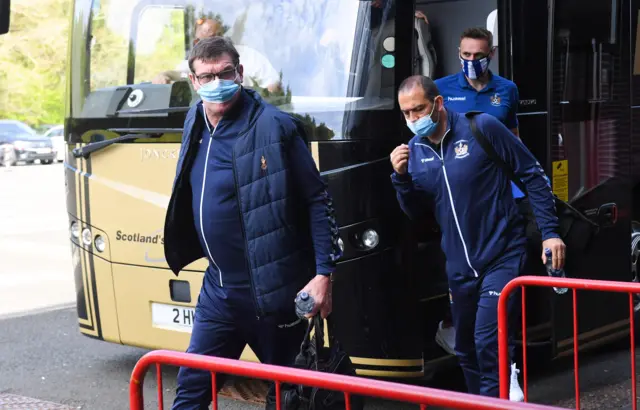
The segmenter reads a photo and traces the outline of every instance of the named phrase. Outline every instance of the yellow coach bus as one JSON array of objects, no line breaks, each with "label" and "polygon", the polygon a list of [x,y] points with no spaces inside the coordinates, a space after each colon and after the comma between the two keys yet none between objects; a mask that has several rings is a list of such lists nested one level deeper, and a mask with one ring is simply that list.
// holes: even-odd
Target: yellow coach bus
[{"label": "yellow coach bus", "polygon": [[[79,329],[84,335],[105,341],[148,348],[187,349],[195,305],[206,265],[204,259],[191,264],[177,278],[168,268],[163,255],[163,226],[176,166],[185,114],[197,98],[188,80],[185,60],[192,46],[195,27],[203,19],[214,19],[239,48],[250,83],[267,101],[304,121],[310,150],[334,197],[344,254],[335,273],[334,310],[328,329],[341,341],[361,376],[419,379],[450,357],[433,342],[437,325],[448,309],[448,292],[439,245],[440,232],[435,224],[412,225],[399,210],[390,182],[389,152],[410,136],[396,102],[396,88],[409,74],[420,73],[437,78],[460,70],[456,52],[460,32],[469,25],[486,26],[494,33],[499,52],[490,69],[517,82],[520,91],[519,114],[521,136],[552,179],[554,192],[602,225],[586,252],[567,255],[569,276],[615,280],[637,280],[640,231],[638,224],[640,146],[631,126],[638,121],[640,91],[635,85],[640,71],[637,0],[621,0],[608,2],[497,0],[261,0],[74,0],[68,56],[65,128],[66,151],[65,174]],[[571,352],[570,298],[544,289],[530,292],[529,343],[550,346],[555,357]],[[625,296],[590,293],[579,298],[581,340],[590,346],[627,335],[628,313]],[[8,28],[8,1],[0,9],[0,33]],[[545,274],[541,264],[533,263],[529,272]],[[248,347],[241,358],[256,360]],[[416,10],[423,11],[429,21],[415,16]],[[536,250],[530,260],[539,260]]]}]

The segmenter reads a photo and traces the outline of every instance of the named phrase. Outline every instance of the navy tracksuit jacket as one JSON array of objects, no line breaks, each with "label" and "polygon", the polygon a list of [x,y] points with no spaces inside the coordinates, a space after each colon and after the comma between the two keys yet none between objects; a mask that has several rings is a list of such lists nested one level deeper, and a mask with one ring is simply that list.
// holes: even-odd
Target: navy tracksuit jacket
[{"label": "navy tracksuit jacket", "polygon": [[[341,253],[338,243],[338,231],[330,197],[293,117],[264,102],[255,92],[242,89],[238,102],[212,130],[205,121],[202,103],[194,105],[187,116],[175,182],[165,224],[165,252],[169,265],[176,274],[190,262],[204,256],[209,260],[196,308],[195,321],[187,352],[238,359],[247,343],[263,363],[292,366],[306,328],[306,324],[295,316],[294,301],[296,294],[316,274],[331,274]],[[207,410],[212,397],[210,372],[182,367],[179,372],[177,394],[172,407],[176,410]],[[218,378],[217,388],[222,388],[223,379]]]},{"label": "navy tracksuit jacket", "polygon": [[[401,175],[393,173],[391,178],[401,207],[410,218],[418,219],[432,208],[442,231],[442,248],[446,256],[446,269],[451,290],[453,319],[456,330],[456,351],[471,393],[498,397],[497,322],[497,302],[504,285],[520,273],[526,259],[526,239],[522,217],[515,203],[508,178],[491,160],[473,137],[468,119],[464,115],[449,111],[447,117],[449,128],[438,147],[425,138],[415,136],[409,143],[410,154],[407,174]],[[530,200],[543,240],[556,237],[559,228],[554,201],[543,171],[534,156],[504,125],[491,115],[481,114],[476,116],[478,128],[493,145],[496,151],[511,167],[527,188]]]}]

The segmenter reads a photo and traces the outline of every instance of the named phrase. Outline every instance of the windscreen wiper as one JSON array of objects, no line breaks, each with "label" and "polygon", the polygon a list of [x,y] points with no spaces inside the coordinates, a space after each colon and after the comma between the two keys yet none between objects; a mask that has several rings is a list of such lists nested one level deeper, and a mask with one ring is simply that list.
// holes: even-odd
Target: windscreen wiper
[{"label": "windscreen wiper", "polygon": [[90,143],[82,147],[73,149],[72,151],[74,158],[88,158],[90,154],[105,148],[116,143],[129,141],[139,139],[155,138],[159,138],[163,133],[151,133],[145,134],[141,133],[137,134],[128,134],[117,137],[112,139]]},{"label": "windscreen wiper", "polygon": [[185,107],[171,107],[167,108],[133,109],[123,109],[116,111],[116,114],[166,114],[188,112],[191,107],[187,106]]}]

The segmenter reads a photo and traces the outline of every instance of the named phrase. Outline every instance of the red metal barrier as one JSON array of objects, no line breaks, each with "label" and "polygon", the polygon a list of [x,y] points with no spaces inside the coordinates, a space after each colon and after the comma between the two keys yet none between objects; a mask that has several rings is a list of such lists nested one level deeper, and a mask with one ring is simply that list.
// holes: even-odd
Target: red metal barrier
[{"label": "red metal barrier", "polygon": [[161,365],[183,366],[212,372],[213,409],[217,410],[217,398],[215,380],[216,372],[250,378],[276,381],[277,409],[280,410],[280,383],[297,384],[344,392],[347,410],[351,408],[349,398],[353,395],[368,396],[420,405],[420,409],[427,409],[428,405],[441,406],[452,409],[499,410],[545,410],[558,409],[557,407],[511,402],[495,398],[482,397],[468,394],[356,377],[337,375],[270,365],[169,351],[158,350],[148,353],[139,360],[133,371],[130,382],[130,410],[143,410],[143,387],[144,377],[149,367],[156,364],[157,372],[159,409],[163,410],[163,394]]},{"label": "red metal barrier", "polygon": [[499,370],[500,390],[500,397],[507,400],[509,396],[510,372],[509,367],[510,360],[508,352],[508,311],[507,304],[509,297],[517,288],[521,288],[522,316],[523,375],[525,403],[528,397],[527,378],[526,329],[526,299],[525,286],[568,288],[572,290],[573,298],[573,315],[574,369],[576,409],[580,409],[580,398],[578,364],[578,331],[577,308],[577,290],[586,290],[622,293],[628,293],[629,297],[631,368],[633,410],[637,410],[636,372],[635,349],[635,328],[633,294],[640,293],[640,283],[548,277],[542,276],[521,276],[509,282],[502,291],[499,298],[498,311]]}]

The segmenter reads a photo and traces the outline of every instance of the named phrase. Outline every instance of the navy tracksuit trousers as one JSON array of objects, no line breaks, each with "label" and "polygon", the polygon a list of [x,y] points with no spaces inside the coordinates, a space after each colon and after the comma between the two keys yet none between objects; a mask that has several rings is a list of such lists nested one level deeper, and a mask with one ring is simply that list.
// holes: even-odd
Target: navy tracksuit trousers
[{"label": "navy tracksuit trousers", "polygon": [[[297,324],[289,327],[277,322],[274,318],[257,319],[250,289],[244,288],[221,288],[214,285],[207,286],[207,279],[198,299],[190,344],[186,352],[234,359],[238,359],[247,344],[250,346],[262,363],[288,366],[293,364],[307,327],[306,321],[301,321]],[[187,368],[180,368],[178,375],[178,385],[176,397],[173,404],[172,410],[208,410],[212,397],[212,381],[210,372]],[[218,375],[216,387],[220,389],[224,383],[224,375]]]},{"label": "navy tracksuit trousers", "polygon": [[[500,293],[506,284],[519,275],[525,264],[527,256],[526,247],[507,252],[483,271],[479,276],[454,281],[450,279],[453,324],[456,331],[455,350],[464,374],[469,393],[499,398],[497,309]],[[514,303],[519,295],[516,291],[509,301],[509,349],[512,362],[515,354],[514,334],[518,317],[518,303]]]}]

